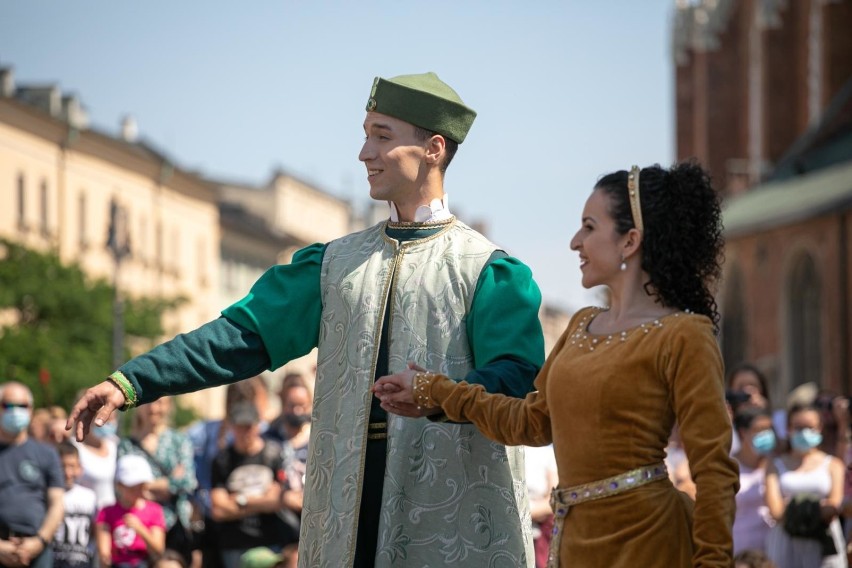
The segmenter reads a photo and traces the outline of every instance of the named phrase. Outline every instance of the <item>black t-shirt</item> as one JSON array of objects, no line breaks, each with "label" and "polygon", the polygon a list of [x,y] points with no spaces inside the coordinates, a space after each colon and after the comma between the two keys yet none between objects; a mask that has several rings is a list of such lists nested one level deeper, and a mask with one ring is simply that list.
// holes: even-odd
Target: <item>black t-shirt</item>
[{"label": "black t-shirt", "polygon": [[[256,455],[248,456],[239,453],[231,446],[219,452],[212,463],[212,488],[224,488],[232,494],[240,493],[249,496],[262,495],[268,488],[270,483],[283,483],[286,476],[280,445],[271,441],[265,441],[263,450]],[[275,512],[244,517],[238,520],[218,523],[218,533],[217,544],[224,549],[245,549],[258,546],[285,545],[298,541],[298,533]]]},{"label": "black t-shirt", "polygon": [[50,487],[64,489],[64,479],[58,454],[54,448],[28,438],[22,445],[0,445],[0,524],[18,533],[29,535],[35,535],[45,518],[47,507],[47,491]]}]

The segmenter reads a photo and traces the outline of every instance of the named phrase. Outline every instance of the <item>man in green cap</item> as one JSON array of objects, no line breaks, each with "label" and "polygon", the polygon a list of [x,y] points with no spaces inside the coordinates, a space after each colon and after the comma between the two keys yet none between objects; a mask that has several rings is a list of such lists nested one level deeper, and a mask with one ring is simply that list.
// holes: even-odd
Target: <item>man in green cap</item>
[{"label": "man in green cap", "polygon": [[244,299],[222,311],[222,317],[126,363],[102,383],[88,390],[68,417],[79,439],[90,424],[103,421],[114,410],[148,402],[162,396],[233,382],[282,365],[319,347],[298,563],[301,567],[444,566],[464,562],[470,566],[534,566],[521,450],[489,442],[471,425],[446,422],[439,409],[395,408],[390,416],[370,393],[374,378],[403,370],[409,363],[512,396],[524,397],[543,361],[543,340],[538,315],[541,296],[528,268],[451,215],[443,185],[446,169],[476,116],[450,87],[432,73],[375,79],[366,109],[365,141],[358,158],[366,165],[371,198],[390,203],[390,220],[325,244],[312,245],[296,253],[291,264],[275,266],[262,276]]}]

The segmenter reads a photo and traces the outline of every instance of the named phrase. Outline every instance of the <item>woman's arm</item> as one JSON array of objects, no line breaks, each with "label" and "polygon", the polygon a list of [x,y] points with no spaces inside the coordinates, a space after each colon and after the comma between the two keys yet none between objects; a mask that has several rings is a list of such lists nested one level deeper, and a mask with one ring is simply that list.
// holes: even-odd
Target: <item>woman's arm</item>
[{"label": "woman's arm", "polygon": [[166,488],[170,495],[191,494],[197,486],[197,481],[195,472],[194,453],[193,447],[189,437],[182,433],[172,429],[168,431],[170,436],[170,445],[174,466],[166,479],[167,483]]},{"label": "woman's arm", "polygon": [[111,532],[109,526],[104,523],[97,523],[95,527],[96,533],[96,543],[99,562],[102,568],[108,568],[111,564],[111,547],[112,549]]},{"label": "woman's arm", "polygon": [[522,399],[496,394],[489,394],[483,385],[468,383],[464,381],[457,383],[442,375],[424,372],[414,366],[400,373],[380,378],[373,387],[374,394],[382,400],[382,409],[395,414],[394,403],[415,404],[425,408],[441,406],[449,419],[458,422],[472,422],[488,438],[509,445],[541,446],[552,442],[549,410],[547,405],[546,392],[549,374],[553,366],[553,361],[559,357],[571,329],[570,324],[546,361],[534,384],[536,390]]},{"label": "woman's arm", "polygon": [[671,399],[696,491],[696,498],[693,522],[693,566],[710,567],[731,567],[733,552],[732,528],[735,512],[735,497],[739,484],[738,465],[729,455],[732,437],[732,426],[725,402],[723,363],[710,320],[704,317],[686,315],[667,327],[669,337],[665,348],[660,354],[660,363],[671,392]]},{"label": "woman's arm", "polygon": [[780,488],[779,473],[773,461],[770,461],[767,467],[765,479],[765,502],[773,519],[779,522],[783,517],[785,507],[785,503]]},{"label": "woman's arm", "polygon": [[839,515],[843,500],[844,494],[845,472],[845,467],[842,461],[836,457],[832,457],[829,466],[829,472],[832,483],[830,492],[826,499],[822,500],[822,516],[826,522],[829,522]]}]

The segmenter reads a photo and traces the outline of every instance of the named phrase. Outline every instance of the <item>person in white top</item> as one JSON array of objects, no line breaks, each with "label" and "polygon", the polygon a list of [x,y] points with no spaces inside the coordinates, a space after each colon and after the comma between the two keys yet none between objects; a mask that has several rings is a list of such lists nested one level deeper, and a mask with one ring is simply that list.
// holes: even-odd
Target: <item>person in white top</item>
[{"label": "person in white top", "polygon": [[72,439],[72,443],[78,448],[80,464],[82,468],[82,474],[78,481],[79,485],[93,490],[97,497],[97,503],[98,509],[114,504],[116,500],[114,485],[114,480],[116,468],[118,439],[117,434],[117,418],[113,416],[102,426],[94,426],[81,442]]},{"label": "person in white top", "polygon": [[[768,466],[766,477],[766,503],[772,516],[778,523],[770,531],[767,541],[767,555],[780,568],[847,568],[846,548],[838,516],[843,497],[844,465],[840,460],[817,449],[822,440],[820,414],[814,406],[795,406],[788,411],[788,430],[790,437],[791,452],[773,460]],[[800,505],[802,498],[809,496],[819,498],[818,504],[807,509],[808,504]]]}]

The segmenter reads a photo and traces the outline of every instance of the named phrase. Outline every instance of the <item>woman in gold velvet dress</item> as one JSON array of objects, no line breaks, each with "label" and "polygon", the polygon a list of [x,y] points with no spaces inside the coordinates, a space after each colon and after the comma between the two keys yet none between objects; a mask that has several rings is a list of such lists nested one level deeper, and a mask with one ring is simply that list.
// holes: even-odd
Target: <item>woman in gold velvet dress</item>
[{"label": "woman in gold velvet dress", "polygon": [[[557,521],[548,565],[556,567],[728,567],[732,565],[732,527],[738,481],[737,465],[729,456],[732,431],[724,400],[724,369],[715,337],[719,316],[711,290],[720,273],[722,244],[719,201],[706,173],[695,163],[682,163],[667,169],[656,166],[615,172],[600,179],[584,207],[581,227],[571,241],[571,248],[579,253],[584,287],[607,285],[611,302],[608,308],[587,307],[576,313],[536,379],[534,391],[523,400],[488,394],[479,386],[453,382],[439,372],[416,367],[378,380],[373,390],[391,413],[406,405],[441,407],[449,420],[474,422],[485,435],[507,445],[555,445],[560,484],[552,498]],[[662,463],[673,424],[678,423],[698,495],[694,503],[671,485]]]}]

